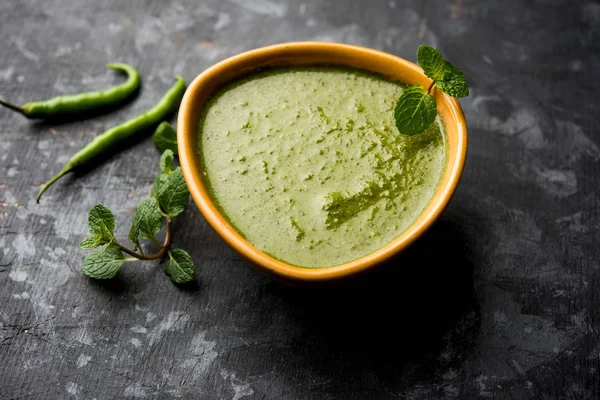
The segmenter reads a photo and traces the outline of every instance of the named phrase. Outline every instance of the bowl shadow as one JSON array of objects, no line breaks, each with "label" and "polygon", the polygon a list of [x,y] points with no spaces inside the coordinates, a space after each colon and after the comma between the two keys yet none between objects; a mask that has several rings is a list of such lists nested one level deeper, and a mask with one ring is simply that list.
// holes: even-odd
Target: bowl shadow
[{"label": "bowl shadow", "polygon": [[373,376],[378,384],[397,389],[408,383],[408,375],[422,380],[439,371],[442,365],[446,371],[453,363],[458,363],[475,341],[479,327],[479,311],[473,287],[473,266],[465,255],[465,236],[458,225],[443,218],[437,222],[411,247],[373,271],[327,286],[306,289],[273,284],[272,291],[294,310],[290,318],[302,326],[302,334],[293,348],[300,349],[296,365],[327,376],[332,382],[344,383],[343,392],[356,385],[355,390],[362,391],[368,388],[352,382],[351,376]]}]

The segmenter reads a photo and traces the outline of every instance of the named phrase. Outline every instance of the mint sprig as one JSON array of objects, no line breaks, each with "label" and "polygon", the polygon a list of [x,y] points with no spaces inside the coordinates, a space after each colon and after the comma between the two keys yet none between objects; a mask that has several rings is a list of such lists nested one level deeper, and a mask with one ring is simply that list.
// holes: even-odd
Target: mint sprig
[{"label": "mint sprig", "polygon": [[469,90],[466,80],[462,71],[448,62],[438,50],[430,46],[421,45],[417,50],[417,57],[419,65],[423,68],[424,73],[433,81],[426,92],[421,84],[409,87],[404,90],[396,105],[395,112],[395,118],[398,131],[402,134],[411,136],[424,132],[434,121],[437,114],[436,99],[430,94],[434,86],[453,97],[465,97],[469,95]]},{"label": "mint sprig", "polygon": [[[127,248],[114,237],[115,218],[109,208],[101,204],[95,205],[90,211],[88,220],[91,235],[83,240],[79,246],[85,249],[93,249],[102,245],[102,247],[84,259],[82,267],[83,273],[87,276],[94,279],[109,279],[118,275],[124,263],[142,260],[153,260],[162,258],[166,253],[169,257],[164,266],[165,272],[174,283],[182,283],[194,280],[195,270],[193,261],[186,251],[179,249],[170,249],[171,243],[171,224],[172,218],[182,213],[185,209],[189,200],[189,193],[180,167],[174,167],[174,155],[171,150],[167,150],[161,155],[160,166],[161,171],[157,177],[150,197],[142,200],[137,207],[128,237],[133,244],[133,249]],[[140,240],[149,240],[160,249],[156,253],[148,255],[143,254]],[[157,236],[163,228],[164,224],[165,236],[162,243],[157,240]],[[130,258],[125,258],[123,253],[129,254]]]}]

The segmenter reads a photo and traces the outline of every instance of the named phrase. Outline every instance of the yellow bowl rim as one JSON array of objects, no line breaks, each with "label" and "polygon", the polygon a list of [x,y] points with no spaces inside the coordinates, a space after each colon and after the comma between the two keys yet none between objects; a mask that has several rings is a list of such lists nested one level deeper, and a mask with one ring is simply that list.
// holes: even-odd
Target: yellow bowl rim
[{"label": "yellow bowl rim", "polygon": [[419,223],[413,223],[395,239],[376,251],[360,258],[340,265],[322,268],[306,268],[294,266],[274,258],[256,248],[239,234],[221,213],[211,197],[202,177],[196,152],[197,126],[198,121],[193,120],[194,109],[199,106],[194,103],[194,95],[208,82],[226,70],[242,64],[246,65],[254,59],[277,58],[294,51],[333,51],[342,52],[349,57],[382,57],[413,73],[422,74],[421,82],[431,82],[423,73],[421,67],[404,59],[378,50],[346,44],[327,42],[289,42],[259,48],[241,53],[219,62],[198,75],[189,85],[181,102],[177,123],[177,131],[179,158],[182,170],[191,195],[199,209],[209,224],[226,243],[264,272],[286,280],[319,281],[338,279],[364,271],[388,259],[401,251],[411,244],[430,227],[445,209],[456,189],[464,167],[467,149],[467,128],[464,115],[458,100],[445,94],[438,90],[435,96],[439,106],[440,100],[445,102],[452,117],[456,120],[458,144],[456,148],[458,152],[453,165],[446,165],[446,169],[450,169],[450,179],[443,188],[436,190],[425,211],[429,210],[427,215],[421,214]]}]

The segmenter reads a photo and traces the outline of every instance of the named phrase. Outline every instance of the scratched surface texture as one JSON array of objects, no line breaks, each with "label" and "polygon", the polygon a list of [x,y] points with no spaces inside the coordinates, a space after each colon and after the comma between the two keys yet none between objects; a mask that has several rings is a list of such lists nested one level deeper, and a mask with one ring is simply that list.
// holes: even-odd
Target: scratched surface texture
[{"label": "scratched surface texture", "polygon": [[[205,399],[596,399],[600,394],[600,244],[600,157],[599,106],[600,78],[600,2],[547,0],[433,1],[291,1],[259,0],[92,1],[21,0],[0,2],[0,95],[17,103],[109,86],[123,79],[104,69],[106,62],[123,61],[138,66],[144,79],[140,96],[120,110],[87,121],[51,124],[31,122],[5,109],[0,110],[0,399],[200,398]],[[137,201],[149,191],[159,156],[148,137],[93,168],[58,182],[38,206],[33,199],[40,185],[95,134],[145,110],[169,87],[176,72],[190,79],[219,60],[251,48],[292,40],[337,41],[376,48],[413,60],[418,43],[433,44],[464,71],[472,86],[471,96],[462,101],[469,126],[469,154],[461,185],[443,217],[415,246],[373,274],[346,283],[319,288],[286,287],[256,272],[214,234],[193,205],[174,224],[175,245],[189,250],[198,267],[197,284],[182,289],[171,284],[157,263],[128,264],[119,278],[106,284],[89,281],[79,271],[84,252],[76,246],[86,233],[86,214],[99,201],[115,210],[118,236],[125,237]]]}]

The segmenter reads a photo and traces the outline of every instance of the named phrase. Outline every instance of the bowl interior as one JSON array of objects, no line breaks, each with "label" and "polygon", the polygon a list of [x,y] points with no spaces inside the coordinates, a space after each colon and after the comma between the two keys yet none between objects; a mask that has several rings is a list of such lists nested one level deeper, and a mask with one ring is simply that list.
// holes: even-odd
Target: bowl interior
[{"label": "bowl interior", "polygon": [[226,59],[203,72],[189,85],[180,107],[177,127],[180,159],[185,178],[194,200],[208,222],[227,243],[265,272],[287,279],[300,280],[324,280],[338,278],[364,270],[392,256],[410,244],[433,223],[448,203],[458,183],[465,162],[467,140],[465,120],[459,102],[438,90],[434,91],[439,113],[445,125],[447,141],[447,154],[446,167],[435,194],[425,209],[409,228],[394,240],[375,252],[356,260],[334,267],[311,269],[292,266],[263,253],[248,242],[229,224],[213,202],[203,179],[197,154],[197,127],[203,105],[213,92],[228,82],[264,67],[273,67],[319,65],[340,66],[362,69],[377,73],[391,80],[400,81],[411,85],[420,84],[427,87],[431,82],[418,66],[398,57],[371,49],[334,43],[308,42],[299,42],[271,46],[257,49]]}]

